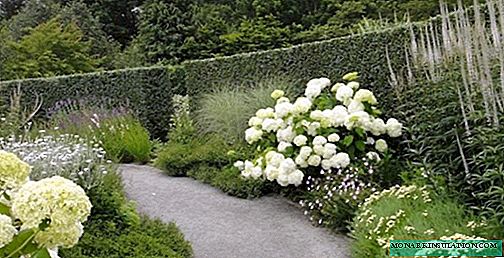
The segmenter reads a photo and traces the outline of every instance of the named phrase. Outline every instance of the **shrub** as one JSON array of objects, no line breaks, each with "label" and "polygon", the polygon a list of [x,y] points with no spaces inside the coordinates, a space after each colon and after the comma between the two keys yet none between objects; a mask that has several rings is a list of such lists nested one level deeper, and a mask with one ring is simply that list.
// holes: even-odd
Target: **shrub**
[{"label": "shrub", "polygon": [[196,138],[188,144],[175,143],[169,142],[160,150],[154,163],[155,166],[165,171],[168,175],[177,176],[184,176],[190,168],[203,164],[210,166],[222,167],[225,164],[229,164],[229,159],[226,153],[232,148],[222,138],[213,136],[208,136],[201,138]]},{"label": "shrub", "polygon": [[266,182],[259,180],[249,180],[242,177],[238,172],[237,168],[230,165],[220,168],[210,166],[203,164],[192,167],[187,173],[186,175],[213,186],[232,196],[243,198],[254,198],[262,196],[273,191],[273,186]]},{"label": "shrub", "polygon": [[452,200],[438,196],[432,197],[432,193],[423,188],[413,185],[409,186],[396,186],[370,196],[359,208],[358,215],[353,219],[351,235],[356,239],[351,245],[353,257],[388,257],[388,251],[389,241],[393,239],[410,239],[414,240],[437,239],[449,239],[460,233],[473,239],[477,236],[488,237],[495,237],[486,233],[486,223],[466,213],[463,206]]},{"label": "shrub", "polygon": [[195,118],[196,124],[200,133],[208,134],[211,133],[219,135],[234,142],[240,142],[244,141],[244,134],[249,118],[260,108],[274,105],[274,100],[270,98],[271,92],[276,89],[280,89],[289,92],[296,91],[294,82],[280,78],[276,78],[258,82],[253,85],[237,85],[233,84],[221,86],[210,93],[203,94],[199,99]]},{"label": "shrub", "polygon": [[165,224],[157,220],[152,220],[145,217],[140,218],[136,212],[132,203],[128,201],[124,195],[121,180],[118,174],[114,172],[107,175],[104,179],[103,185],[90,191],[89,194],[93,207],[90,220],[85,225],[84,234],[79,244],[73,248],[65,250],[61,250],[60,255],[62,258],[97,257],[110,257],[114,258],[129,257],[192,257],[192,249],[189,243],[185,241],[183,235],[173,223]]},{"label": "shrub", "polygon": [[[355,81],[358,73],[350,73],[343,77],[348,83],[338,83],[333,86],[328,78],[313,79],[308,82],[304,96],[297,98],[295,102],[284,96],[284,92],[276,89],[270,96],[278,101],[274,108],[266,108],[258,110],[255,116],[249,120],[249,127],[245,132],[245,140],[258,152],[255,158],[251,160],[238,161],[234,164],[239,167],[243,176],[273,181],[284,187],[290,185],[301,186],[305,181],[305,176],[327,179],[326,173],[332,173],[340,175],[350,174],[347,170],[362,170],[364,180],[358,182],[352,190],[358,195],[371,186],[390,183],[380,181],[370,182],[366,180],[374,171],[374,164],[378,163],[385,157],[389,156],[388,143],[384,140],[391,142],[402,134],[402,124],[395,119],[391,118],[385,123],[380,117],[381,111],[376,107],[377,99],[371,91],[364,89],[359,89],[359,83]],[[336,181],[345,186],[346,177],[342,176]]]},{"label": "shrub", "polygon": [[19,43],[15,42],[9,42],[14,53],[11,58],[5,60],[5,79],[15,79],[26,78],[45,77],[66,74],[89,72],[95,71],[97,62],[91,58],[89,51],[89,46],[87,42],[81,41],[83,36],[81,31],[73,22],[63,27],[58,19],[55,18],[34,28],[29,35],[24,36]]}]

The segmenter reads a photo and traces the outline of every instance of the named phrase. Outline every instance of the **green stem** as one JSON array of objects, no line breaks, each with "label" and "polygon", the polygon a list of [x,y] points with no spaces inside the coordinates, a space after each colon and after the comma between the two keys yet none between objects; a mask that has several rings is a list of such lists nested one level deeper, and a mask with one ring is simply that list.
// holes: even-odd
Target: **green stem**
[{"label": "green stem", "polygon": [[16,254],[20,252],[27,244],[31,242],[35,236],[39,233],[40,230],[37,229],[32,236],[31,236],[23,242],[23,244],[21,245],[5,258],[10,258],[14,256]]}]

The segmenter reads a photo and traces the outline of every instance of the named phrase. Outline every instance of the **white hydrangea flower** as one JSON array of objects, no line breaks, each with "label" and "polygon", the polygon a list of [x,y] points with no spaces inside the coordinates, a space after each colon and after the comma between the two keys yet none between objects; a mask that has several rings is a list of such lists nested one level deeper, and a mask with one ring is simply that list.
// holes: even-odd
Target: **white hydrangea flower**
[{"label": "white hydrangea flower", "polygon": [[21,160],[14,154],[6,152],[7,151],[0,150],[0,190],[14,190],[20,187],[28,181],[31,169],[29,165]]},{"label": "white hydrangea flower", "polygon": [[349,81],[353,81],[358,79],[359,78],[358,73],[359,72],[352,72],[345,74],[343,77],[344,80]]},{"label": "white hydrangea flower", "polygon": [[327,139],[325,137],[321,136],[316,136],[313,141],[312,144],[315,145],[323,145],[327,143]]},{"label": "white hydrangea flower", "polygon": [[310,113],[310,118],[314,120],[320,121],[320,120],[324,119],[324,116],[322,111],[320,110],[315,110]]},{"label": "white hydrangea flower", "polygon": [[393,118],[389,118],[386,124],[387,132],[388,133],[390,137],[398,137],[402,135],[402,124],[397,121],[397,120]]},{"label": "white hydrangea flower", "polygon": [[334,134],[330,134],[327,139],[328,139],[329,142],[336,142],[340,141],[340,136],[336,133],[332,133]]},{"label": "white hydrangea flower", "polygon": [[378,153],[374,152],[370,151],[372,152],[368,152],[366,155],[366,157],[370,160],[376,161],[380,161],[381,159]]},{"label": "white hydrangea flower", "polygon": [[298,166],[299,166],[303,168],[303,167],[307,167],[308,165],[307,160],[307,156],[301,155],[301,154],[297,156],[296,155],[295,162]]},{"label": "white hydrangea flower", "polygon": [[336,154],[337,150],[336,152],[337,146],[335,144],[331,143],[326,143],[324,146],[324,151],[323,158],[325,159],[329,159]]},{"label": "white hydrangea flower", "polygon": [[311,99],[312,99],[319,96],[322,90],[327,87],[331,84],[330,80],[327,78],[316,78],[318,79],[313,79],[308,82],[307,85],[305,92],[305,96],[306,96]]},{"label": "white hydrangea flower", "polygon": [[36,235],[35,240],[39,245],[49,248],[63,247],[68,248],[76,244],[82,233],[82,227],[81,223],[85,221],[89,215],[91,210],[91,203],[82,188],[71,181],[56,175],[55,177],[43,179],[39,181],[31,181],[22,186],[13,196],[11,210],[13,216],[22,222],[21,230],[38,228],[40,224],[46,220],[50,220],[50,224],[48,228]]},{"label": "white hydrangea flower", "polygon": [[263,131],[258,129],[254,127],[250,127],[252,128],[248,128],[245,132],[245,138],[248,143],[251,144],[260,140],[263,134]]},{"label": "white hydrangea flower", "polygon": [[383,134],[387,132],[386,124],[385,123],[382,119],[378,118],[374,119],[373,120],[368,131],[370,131],[373,135],[378,136]]},{"label": "white hydrangea flower", "polygon": [[275,114],[274,109],[270,108],[266,108],[264,109],[260,109],[256,112],[256,116],[259,118],[263,119],[270,118],[274,118]]},{"label": "white hydrangea flower", "polygon": [[366,110],[365,109],[365,107],[363,103],[357,100],[353,99],[354,100],[351,100],[348,106],[348,111],[349,113],[353,113]]},{"label": "white hydrangea flower", "polygon": [[370,122],[370,116],[367,112],[361,111],[350,114],[347,118],[345,122],[345,127],[349,130],[351,130],[357,127],[367,128],[365,126],[369,124]]},{"label": "white hydrangea flower", "polygon": [[338,88],[336,95],[336,99],[344,103],[346,103],[352,98],[353,94],[354,93],[352,88],[346,85]]},{"label": "white hydrangea flower", "polygon": [[293,110],[294,105],[288,102],[282,102],[284,103],[280,103],[275,106],[275,113],[278,118],[283,118],[290,114]]},{"label": "white hydrangea flower", "polygon": [[282,153],[286,151],[288,149],[286,148],[292,147],[292,144],[288,142],[283,142],[283,141],[279,143],[277,148],[279,152],[283,152]]},{"label": "white hydrangea flower", "polygon": [[349,114],[348,115],[348,111],[346,107],[341,105],[338,105],[333,108],[334,121],[333,126],[335,127],[339,127],[343,125],[344,125],[345,122]]},{"label": "white hydrangea flower", "polygon": [[305,146],[301,147],[299,155],[305,158],[306,159],[310,156],[313,151],[314,150],[310,147],[308,146]]},{"label": "white hydrangea flower", "polygon": [[241,172],[241,175],[247,178],[250,177],[254,168],[254,164],[251,161],[247,160],[244,163],[244,168]]},{"label": "white hydrangea flower", "polygon": [[309,99],[313,99],[317,97],[321,94],[322,90],[321,86],[317,84],[308,84],[308,85],[305,91],[305,96],[309,98]]},{"label": "white hydrangea flower", "polygon": [[263,130],[267,132],[271,132],[276,131],[281,128],[283,122],[284,121],[280,119],[276,119],[268,118],[263,120],[261,126],[262,130]]},{"label": "white hydrangea flower", "polygon": [[357,91],[354,96],[354,100],[361,102],[365,102],[371,104],[371,105],[375,105],[378,103],[376,98],[373,93],[369,90],[365,89],[361,89]]},{"label": "white hydrangea flower", "polygon": [[380,139],[376,141],[375,146],[376,150],[377,150],[382,153],[386,152],[388,148],[388,146],[385,140],[381,139]]},{"label": "white hydrangea flower", "polygon": [[313,152],[318,155],[322,156],[325,152],[325,149],[323,145],[314,145],[313,148]]},{"label": "white hydrangea flower", "polygon": [[271,97],[276,100],[284,96],[285,94],[285,92],[281,90],[277,90],[279,89],[275,90],[271,93]]},{"label": "white hydrangea flower", "polygon": [[337,168],[345,168],[349,165],[351,160],[350,159],[349,155],[346,153],[340,152],[342,153],[339,153],[334,156],[334,160]]},{"label": "white hydrangea flower", "polygon": [[281,163],[285,158],[286,157],[282,154],[274,151],[270,151],[266,154],[265,158],[268,165],[272,165],[276,167],[279,167]]},{"label": "white hydrangea flower", "polygon": [[288,179],[288,183],[297,186],[301,185],[304,177],[304,173],[303,172],[299,170],[295,170],[295,171],[290,174],[289,173]]},{"label": "white hydrangea flower", "polygon": [[262,176],[263,172],[260,166],[256,166],[252,168],[251,175],[252,178],[257,179]]},{"label": "white hydrangea flower", "polygon": [[338,89],[342,86],[346,86],[345,85],[344,83],[336,83],[331,89],[330,91],[334,93],[336,93]]},{"label": "white hydrangea flower", "polygon": [[296,136],[296,134],[293,129],[292,126],[288,126],[287,128],[278,130],[276,135],[277,137],[277,141],[282,141],[289,142],[289,143],[293,141]]},{"label": "white hydrangea flower", "polygon": [[267,165],[264,172],[266,176],[266,177],[269,181],[273,181],[278,178],[279,174],[279,172],[278,168],[272,165]]},{"label": "white hydrangea flower", "polygon": [[305,136],[303,135],[299,135],[295,137],[293,141],[296,146],[300,147],[306,145],[306,144],[308,140],[309,139]]},{"label": "white hydrangea flower", "polygon": [[276,102],[276,104],[289,103],[290,103],[290,99],[286,97],[280,97]]},{"label": "white hydrangea flower", "polygon": [[248,124],[250,127],[254,127],[259,126],[263,123],[263,119],[259,118],[254,116],[250,118]]},{"label": "white hydrangea flower", "polygon": [[284,187],[289,185],[289,174],[281,173],[280,173],[277,178],[276,180],[278,184]]},{"label": "white hydrangea flower", "polygon": [[296,114],[303,114],[308,112],[312,106],[312,103],[310,99],[305,97],[299,97],[294,103],[293,110],[292,112]]},{"label": "white hydrangea flower", "polygon": [[16,229],[12,224],[12,219],[9,217],[5,215],[0,214],[0,248],[1,248],[8,244],[12,241],[14,236],[18,233]]},{"label": "white hydrangea flower", "polygon": [[322,125],[318,122],[312,122],[312,124],[311,122],[307,128],[307,134],[311,136],[315,136],[317,135],[317,131],[321,126]]},{"label": "white hydrangea flower", "polygon": [[287,158],[282,161],[279,167],[280,174],[289,174],[294,171],[295,171],[297,167],[295,162],[291,158]]},{"label": "white hydrangea flower", "polygon": [[315,167],[320,165],[321,160],[322,160],[320,156],[316,155],[312,155],[308,158],[307,162],[310,166],[314,166]]},{"label": "white hydrangea flower", "polygon": [[244,162],[239,160],[240,161],[236,161],[233,165],[235,167],[239,169],[240,171],[244,169]]},{"label": "white hydrangea flower", "polygon": [[355,90],[356,90],[360,87],[360,83],[355,81],[351,81],[353,82],[350,82],[346,85],[349,87]]},{"label": "white hydrangea flower", "polygon": [[330,170],[332,168],[331,164],[331,160],[327,159],[325,159],[321,161],[321,166],[323,170]]}]

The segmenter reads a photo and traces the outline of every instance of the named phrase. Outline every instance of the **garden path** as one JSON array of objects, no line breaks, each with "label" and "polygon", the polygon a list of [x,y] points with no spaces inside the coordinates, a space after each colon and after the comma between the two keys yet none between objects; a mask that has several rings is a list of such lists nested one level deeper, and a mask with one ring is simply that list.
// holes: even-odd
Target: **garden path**
[{"label": "garden path", "polygon": [[332,234],[325,229],[312,226],[301,210],[283,198],[275,196],[267,196],[253,200],[239,199],[225,194],[219,190],[190,178],[169,177],[153,167],[134,165],[121,165],[121,171],[127,196],[137,202],[137,208],[140,212],[155,218],[159,218],[165,222],[175,221],[192,245],[196,258],[342,258],[349,257],[348,252],[349,240],[345,236]]}]

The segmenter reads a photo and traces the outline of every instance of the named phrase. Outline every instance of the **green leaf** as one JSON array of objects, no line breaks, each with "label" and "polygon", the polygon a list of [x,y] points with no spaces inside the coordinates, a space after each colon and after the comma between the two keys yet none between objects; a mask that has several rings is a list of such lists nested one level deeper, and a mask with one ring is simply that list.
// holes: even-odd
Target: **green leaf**
[{"label": "green leaf", "polygon": [[40,250],[31,257],[33,258],[51,258],[51,257],[47,249],[43,249],[41,250]]},{"label": "green leaf", "polygon": [[364,141],[360,140],[356,142],[355,141],[355,146],[359,151],[364,152],[365,150],[365,145]]},{"label": "green leaf", "polygon": [[365,130],[362,128],[359,127],[355,129],[355,131],[359,137],[364,138],[365,136]]},{"label": "green leaf", "polygon": [[10,208],[6,205],[2,203],[0,203],[0,214],[4,214],[5,215],[10,216]]},{"label": "green leaf", "polygon": [[349,135],[345,137],[342,143],[346,146],[348,147],[349,146],[353,143],[354,137],[351,135]]},{"label": "green leaf", "polygon": [[25,247],[21,248],[23,245],[27,246],[30,241],[35,233],[33,230],[23,230],[13,238],[13,240],[7,245],[0,249],[0,257],[7,257],[11,255],[10,257],[16,258],[20,256],[20,255],[24,253],[22,252],[24,248]]}]

